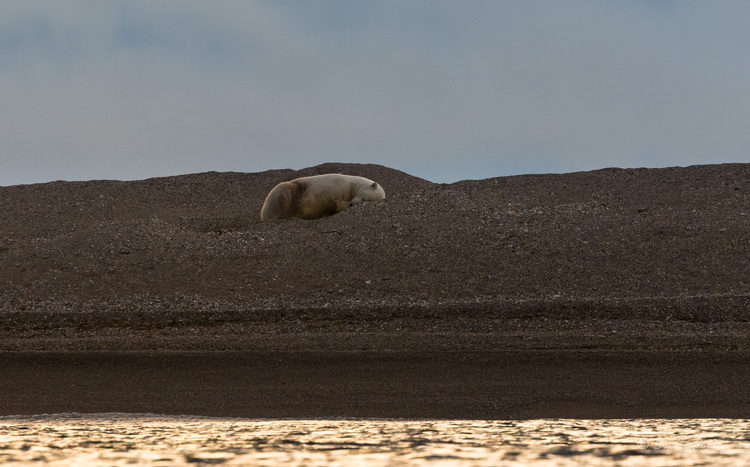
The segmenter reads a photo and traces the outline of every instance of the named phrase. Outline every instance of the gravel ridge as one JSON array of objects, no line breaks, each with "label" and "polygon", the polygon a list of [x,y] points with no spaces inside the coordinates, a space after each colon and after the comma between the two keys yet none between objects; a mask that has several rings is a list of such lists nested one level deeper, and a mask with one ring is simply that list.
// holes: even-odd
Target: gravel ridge
[{"label": "gravel ridge", "polygon": [[[56,182],[0,188],[0,350],[162,349],[167,350],[286,349],[543,349],[553,348],[686,349],[746,349],[750,327],[750,164],[729,164],[653,169],[610,169],[564,174],[527,175],[437,184],[380,165],[329,163],[301,170],[275,170],[257,173],[212,172],[135,181]],[[260,221],[259,212],[267,192],[282,180],[330,172],[364,176],[380,182],[388,195],[384,201],[354,207],[338,215],[317,220]]]}]

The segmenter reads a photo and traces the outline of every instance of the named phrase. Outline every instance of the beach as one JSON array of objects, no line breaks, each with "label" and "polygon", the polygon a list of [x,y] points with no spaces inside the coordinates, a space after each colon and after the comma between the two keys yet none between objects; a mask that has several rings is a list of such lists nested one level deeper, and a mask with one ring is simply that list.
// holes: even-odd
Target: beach
[{"label": "beach", "polygon": [[[206,173],[133,181],[57,182],[0,188],[0,415],[120,412],[272,418],[348,417],[498,419],[553,418],[750,418],[746,392],[750,378],[750,242],[746,236],[750,222],[750,164],[729,164],[659,169],[613,169],[567,174],[532,175],[435,184],[383,166],[332,163],[301,170],[279,170],[257,173]],[[379,182],[388,194],[384,201],[362,205],[325,219],[260,222],[259,213],[266,193],[282,180],[329,172],[364,176]]]}]

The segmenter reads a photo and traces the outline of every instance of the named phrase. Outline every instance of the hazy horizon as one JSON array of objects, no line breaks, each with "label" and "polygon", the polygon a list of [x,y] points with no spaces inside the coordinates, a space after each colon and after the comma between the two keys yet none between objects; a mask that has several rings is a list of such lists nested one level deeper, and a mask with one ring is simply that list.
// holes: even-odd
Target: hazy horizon
[{"label": "hazy horizon", "polygon": [[239,0],[92,1],[12,0],[4,2],[0,26],[0,186],[61,180],[138,179],[210,171],[258,172],[283,168],[298,169],[332,161],[381,164],[437,183],[532,173],[563,173],[613,167],[664,167],[749,161],[750,134],[745,127],[750,108],[749,69],[745,55],[750,36],[744,20],[750,16],[750,3],[653,0],[627,2],[570,0],[565,2],[529,0],[455,2],[443,1],[243,1]]}]

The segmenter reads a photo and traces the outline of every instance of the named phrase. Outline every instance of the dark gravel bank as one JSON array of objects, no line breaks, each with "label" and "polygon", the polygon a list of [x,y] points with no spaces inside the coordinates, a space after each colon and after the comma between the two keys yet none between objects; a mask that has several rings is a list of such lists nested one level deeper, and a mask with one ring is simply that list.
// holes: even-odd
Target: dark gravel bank
[{"label": "dark gravel bank", "polygon": [[[163,359],[177,351],[208,355],[328,352],[358,353],[427,352],[438,364],[454,352],[551,352],[561,356],[584,352],[601,356],[600,366],[612,364],[613,355],[639,352],[666,372],[681,354],[695,372],[705,372],[706,360],[694,360],[703,351],[728,372],[749,372],[745,351],[750,350],[750,164],[729,164],[660,169],[613,169],[557,175],[532,175],[436,184],[378,165],[326,164],[298,171],[278,170],[259,173],[206,173],[128,182],[114,181],[62,182],[0,188],[0,354],[5,355],[85,355],[95,351],[127,356],[132,351],[149,351]],[[261,222],[258,215],[266,194],[277,182],[331,171],[364,176],[380,182],[388,194],[385,201],[363,205],[326,219]],[[720,371],[710,379],[730,386],[701,386],[707,394],[745,384]],[[22,375],[6,369],[6,394],[23,393]],[[462,410],[436,411],[433,415],[460,415]],[[724,415],[733,405],[720,402]],[[394,375],[405,368],[394,362]],[[469,396],[454,396],[469,405]]]}]

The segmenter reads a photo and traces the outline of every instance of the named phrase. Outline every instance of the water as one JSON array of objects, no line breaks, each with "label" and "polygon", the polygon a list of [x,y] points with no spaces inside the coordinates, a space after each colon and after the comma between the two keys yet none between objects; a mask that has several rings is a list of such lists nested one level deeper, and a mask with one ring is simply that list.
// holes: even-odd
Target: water
[{"label": "water", "polygon": [[703,464],[744,466],[750,464],[750,427],[747,420],[718,419],[648,420],[589,420],[555,419],[520,421],[444,420],[265,420],[162,416],[147,414],[58,414],[52,415],[0,417],[0,465],[40,464],[65,466],[108,465],[274,465],[285,464],[310,466],[393,465],[489,465],[637,465],[654,466]]}]

